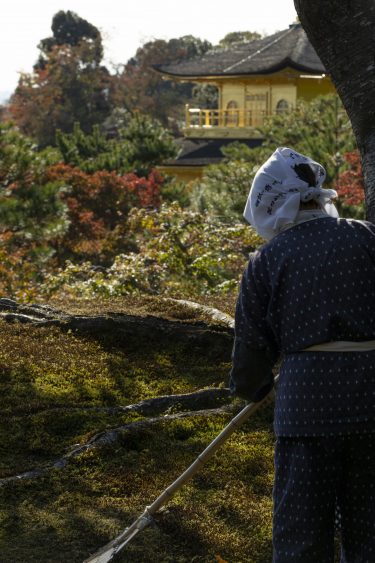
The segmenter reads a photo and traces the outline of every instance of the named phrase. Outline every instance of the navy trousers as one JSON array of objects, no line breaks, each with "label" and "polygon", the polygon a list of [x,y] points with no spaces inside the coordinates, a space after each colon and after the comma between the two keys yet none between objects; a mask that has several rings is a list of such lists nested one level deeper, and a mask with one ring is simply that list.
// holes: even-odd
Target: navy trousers
[{"label": "navy trousers", "polygon": [[340,514],[341,563],[375,563],[375,433],[363,433],[340,436],[320,437],[277,437],[275,454],[275,478],[274,491],[273,542],[274,548],[273,563],[334,563],[334,551],[335,515]]}]

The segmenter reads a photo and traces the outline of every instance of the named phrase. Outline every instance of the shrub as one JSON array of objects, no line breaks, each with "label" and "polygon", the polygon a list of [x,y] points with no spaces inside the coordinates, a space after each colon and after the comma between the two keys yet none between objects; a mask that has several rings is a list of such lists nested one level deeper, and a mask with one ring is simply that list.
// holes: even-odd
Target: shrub
[{"label": "shrub", "polygon": [[[163,180],[158,171],[153,171],[146,177],[141,178],[132,173],[119,176],[114,172],[100,171],[93,174],[88,174],[76,168],[63,164],[58,164],[48,169],[48,176],[51,181],[58,181],[64,183],[66,190],[62,196],[67,206],[70,224],[69,229],[61,242],[59,249],[60,260],[66,258],[91,259],[95,256],[96,261],[100,263],[113,256],[114,252],[119,250],[119,242],[114,234],[124,237],[124,227],[128,213],[132,207],[137,206],[151,208],[160,206],[160,186]],[[127,248],[125,239],[121,249]],[[118,226],[122,227],[118,234]]]},{"label": "shrub", "polygon": [[359,152],[356,150],[343,155],[348,167],[344,172],[342,172],[339,176],[335,187],[339,195],[338,206],[342,215],[360,218],[364,218],[365,214],[364,199],[365,199],[364,186],[364,182]]},{"label": "shrub", "polygon": [[262,240],[251,227],[238,223],[226,224],[213,218],[207,213],[202,214],[181,208],[178,203],[169,205],[163,204],[159,210],[151,210],[135,208],[129,213],[128,224],[136,251],[120,254],[109,268],[99,268],[88,262],[79,266],[69,263],[57,273],[47,278],[46,291],[52,293],[59,291],[74,295],[91,296],[99,294],[108,296],[135,293],[174,293],[180,291],[195,293],[219,293],[230,291],[237,284],[246,262],[249,252],[261,244]]}]

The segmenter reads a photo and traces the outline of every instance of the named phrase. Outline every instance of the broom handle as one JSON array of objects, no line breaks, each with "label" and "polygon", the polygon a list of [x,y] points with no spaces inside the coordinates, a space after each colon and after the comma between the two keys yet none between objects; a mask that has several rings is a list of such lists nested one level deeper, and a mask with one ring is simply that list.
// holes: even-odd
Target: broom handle
[{"label": "broom handle", "polygon": [[193,477],[204,463],[213,456],[217,450],[242,423],[261,407],[265,404],[273,402],[275,393],[273,388],[264,399],[256,403],[250,403],[237,414],[231,421],[184,472],[169,486],[161,494],[146,510],[150,516],[154,515],[182,486],[187,481]]},{"label": "broom handle", "polygon": [[[262,400],[256,403],[251,403],[241,410],[211,443],[206,448],[190,466],[169,486],[159,496],[152,504],[146,507],[142,515],[137,518],[134,522],[113,540],[88,559],[83,563],[106,563],[112,560],[113,556],[121,550],[131,539],[152,522],[152,518],[160,509],[183,485],[197,473],[200,468],[217,450],[242,423],[261,407],[274,401],[275,392],[273,388],[268,395]],[[275,383],[277,382],[278,376],[275,376]]]}]

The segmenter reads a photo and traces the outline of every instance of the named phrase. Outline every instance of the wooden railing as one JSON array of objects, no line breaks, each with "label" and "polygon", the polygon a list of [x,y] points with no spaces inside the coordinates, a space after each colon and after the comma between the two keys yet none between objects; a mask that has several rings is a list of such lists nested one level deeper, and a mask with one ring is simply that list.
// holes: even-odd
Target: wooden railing
[{"label": "wooden railing", "polygon": [[258,111],[243,109],[209,109],[191,108],[186,105],[186,128],[200,128],[223,127],[258,127],[263,124],[263,121],[267,114],[267,111]]}]

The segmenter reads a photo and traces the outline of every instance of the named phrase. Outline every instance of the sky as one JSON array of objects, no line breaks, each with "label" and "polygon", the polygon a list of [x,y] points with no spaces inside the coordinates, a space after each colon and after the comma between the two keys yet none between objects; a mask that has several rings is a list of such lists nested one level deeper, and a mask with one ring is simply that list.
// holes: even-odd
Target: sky
[{"label": "sky", "polygon": [[15,89],[18,80],[19,72],[30,72],[38,56],[37,45],[41,39],[52,35],[51,26],[53,15],[61,10],[66,11],[71,10],[97,27],[102,33],[106,63],[109,69],[113,65],[124,63],[135,54],[137,48],[147,41],[155,39],[170,39],[190,34],[217,44],[228,32],[239,31],[255,31],[268,35],[288,27],[297,18],[292,0],[223,0],[213,3],[202,0],[190,0],[180,3],[175,0],[106,0],[98,2],[91,0],[8,0],[2,11],[2,28],[0,36],[1,69],[0,102]]}]

